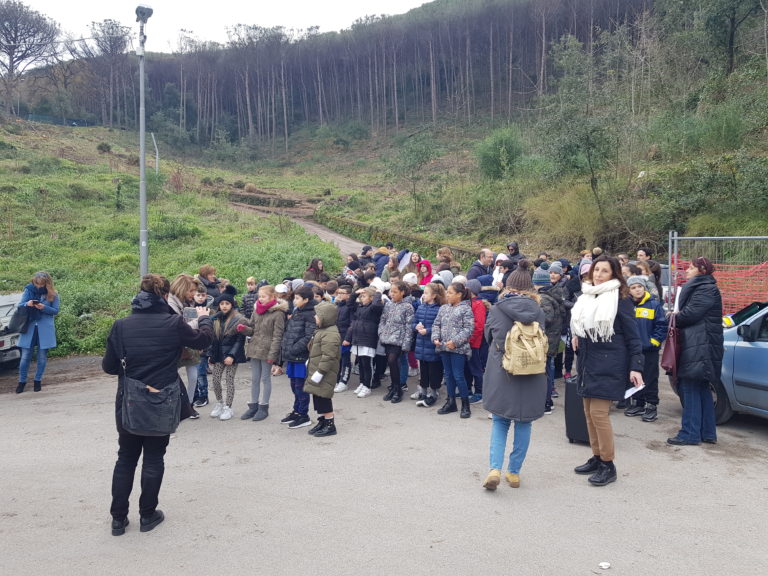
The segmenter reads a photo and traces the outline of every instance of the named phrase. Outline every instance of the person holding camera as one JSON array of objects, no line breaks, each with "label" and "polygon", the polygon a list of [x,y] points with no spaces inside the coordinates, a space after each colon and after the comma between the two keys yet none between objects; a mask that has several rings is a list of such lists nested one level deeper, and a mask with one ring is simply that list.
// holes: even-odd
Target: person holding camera
[{"label": "person holding camera", "polygon": [[25,288],[19,303],[18,307],[28,307],[28,317],[27,330],[20,335],[18,345],[21,350],[21,356],[19,368],[19,382],[16,390],[17,394],[22,393],[26,386],[29,368],[34,349],[37,348],[36,365],[33,388],[36,393],[42,390],[42,378],[46,367],[48,350],[57,346],[54,318],[59,312],[59,297],[54,287],[52,278],[49,273],[41,271],[34,274],[30,282]]}]

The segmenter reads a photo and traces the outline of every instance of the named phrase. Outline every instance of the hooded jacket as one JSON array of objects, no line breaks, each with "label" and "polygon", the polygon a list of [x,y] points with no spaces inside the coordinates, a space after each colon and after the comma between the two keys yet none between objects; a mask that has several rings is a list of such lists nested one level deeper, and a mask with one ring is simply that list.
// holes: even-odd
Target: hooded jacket
[{"label": "hooded jacket", "polygon": [[[474,317],[471,306],[470,301],[464,300],[455,305],[446,304],[441,306],[432,328],[432,340],[440,340],[441,344],[435,348],[440,352],[463,354],[467,356],[471,355],[469,340],[474,330]],[[447,341],[453,341],[456,347],[454,350],[449,350],[446,346]]]},{"label": "hooded jacket", "polygon": [[400,345],[403,351],[410,351],[413,338],[412,322],[414,314],[414,308],[411,303],[403,299],[399,302],[387,301],[384,306],[378,328],[378,336],[380,343],[388,345]]},{"label": "hooded jacket", "polygon": [[516,321],[529,324],[535,321],[541,325],[545,323],[544,313],[533,298],[513,293],[500,299],[491,309],[485,327],[485,337],[489,344],[489,350],[483,384],[483,404],[485,409],[494,414],[513,420],[524,422],[532,421],[543,416],[546,398],[547,386],[546,374],[524,375],[513,375],[505,370],[502,363],[505,350],[506,335]]},{"label": "hooded jacket", "polygon": [[243,333],[251,338],[246,342],[245,351],[246,357],[266,361],[273,364],[279,363],[281,343],[285,328],[285,321],[288,310],[287,301],[277,300],[278,302],[261,315],[254,311],[251,317],[244,324],[249,327]]},{"label": "hooded jacket", "polygon": [[286,324],[281,343],[281,363],[292,362],[305,362],[308,358],[309,354],[308,345],[314,334],[316,329],[316,323],[314,319],[315,311],[315,300],[310,300],[301,308],[295,308],[292,315]]},{"label": "hooded jacket", "polygon": [[[314,310],[319,322],[313,338],[311,342],[307,372],[307,378],[304,385],[304,391],[324,398],[333,398],[334,388],[337,382],[339,369],[341,337],[336,326],[338,311],[337,307],[329,303],[319,303]],[[315,372],[319,372],[323,375],[322,380],[317,384],[310,379]]]},{"label": "hooded jacket", "polygon": [[420,279],[419,284],[420,286],[424,286],[432,281],[433,277],[432,266],[430,260],[421,260],[418,265],[419,269],[419,276],[422,265],[427,268],[427,272],[424,277]]},{"label": "hooded jacket", "polygon": [[[131,303],[132,313],[128,317],[115,321],[108,337],[105,354],[102,360],[102,368],[107,374],[118,375],[122,371],[121,360],[125,352],[127,375],[155,388],[161,389],[168,385],[177,385],[178,378],[177,363],[183,346],[195,349],[204,349],[211,343],[213,334],[212,322],[209,317],[199,318],[197,330],[189,326],[180,315],[174,313],[163,298],[149,292],[140,292]],[[122,384],[119,378],[115,411],[119,431],[121,428]]]},{"label": "hooded jacket", "polygon": [[[428,362],[433,362],[440,359],[434,345],[432,335],[432,327],[440,309],[441,305],[437,303],[430,304],[422,302],[416,310],[412,322],[412,326],[415,336],[415,355],[418,360]],[[425,336],[415,331],[415,328],[420,322],[426,330]]]},{"label": "hooded jacket", "polygon": [[678,299],[678,312],[676,316],[676,325],[681,333],[681,350],[677,373],[679,379],[714,383],[720,380],[724,352],[722,320],[722,299],[714,277],[710,275],[699,275],[687,281],[682,287]]},{"label": "hooded jacket", "polygon": [[350,299],[350,305],[353,309],[352,320],[346,335],[344,339],[354,346],[363,346],[371,348],[376,348],[378,341],[378,328],[384,306],[381,300],[381,296],[378,292],[371,303],[364,306],[360,304],[356,293]]}]

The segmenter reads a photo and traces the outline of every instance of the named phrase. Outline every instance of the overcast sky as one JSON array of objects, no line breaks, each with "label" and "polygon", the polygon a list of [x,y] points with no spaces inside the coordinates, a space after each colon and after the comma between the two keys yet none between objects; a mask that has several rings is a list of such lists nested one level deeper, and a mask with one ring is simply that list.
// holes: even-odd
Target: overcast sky
[{"label": "overcast sky", "polygon": [[197,39],[227,42],[226,28],[238,24],[250,24],[268,27],[280,25],[286,28],[305,29],[311,26],[319,26],[322,33],[347,28],[357,19],[367,15],[400,14],[426,3],[426,0],[283,0],[201,2],[197,0],[164,0],[128,2],[119,1],[69,0],[22,0],[26,5],[58,22],[62,29],[78,37],[88,37],[90,22],[111,19],[131,27],[137,38],[138,26],[135,21],[135,9],[140,3],[151,6],[154,12],[145,29],[147,51],[171,52],[178,46],[179,29],[190,30]]}]

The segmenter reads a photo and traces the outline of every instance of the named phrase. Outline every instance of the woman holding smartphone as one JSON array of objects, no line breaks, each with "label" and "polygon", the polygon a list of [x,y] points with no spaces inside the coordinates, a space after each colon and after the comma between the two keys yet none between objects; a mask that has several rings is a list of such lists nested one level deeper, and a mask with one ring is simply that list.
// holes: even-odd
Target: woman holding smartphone
[{"label": "woman holding smartphone", "polygon": [[30,283],[25,287],[18,307],[28,307],[29,322],[26,331],[20,335],[18,346],[21,350],[21,358],[19,368],[19,382],[16,390],[17,394],[22,393],[26,386],[28,373],[33,351],[37,347],[36,368],[34,380],[34,392],[40,392],[42,385],[42,378],[46,367],[48,350],[57,346],[54,322],[54,317],[59,311],[59,298],[49,273],[42,271],[34,274]]}]

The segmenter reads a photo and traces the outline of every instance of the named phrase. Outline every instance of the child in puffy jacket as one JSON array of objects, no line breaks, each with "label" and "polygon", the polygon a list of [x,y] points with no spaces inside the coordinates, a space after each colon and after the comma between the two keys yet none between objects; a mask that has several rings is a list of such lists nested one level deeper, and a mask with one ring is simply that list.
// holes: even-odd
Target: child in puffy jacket
[{"label": "child in puffy jacket", "polygon": [[627,407],[624,412],[626,416],[642,416],[643,422],[651,422],[657,420],[657,409],[659,401],[658,387],[659,367],[659,351],[667,333],[668,323],[662,304],[647,290],[647,280],[641,276],[632,276],[627,281],[631,297],[635,304],[635,317],[641,339],[644,359],[643,380],[645,387],[633,395]]},{"label": "child in puffy jacket", "polygon": [[447,303],[440,308],[432,329],[432,337],[436,350],[440,352],[443,363],[448,395],[446,403],[438,410],[438,414],[445,414],[457,411],[455,395],[457,386],[462,402],[460,417],[467,418],[471,417],[469,394],[464,374],[465,363],[471,354],[469,340],[474,330],[474,317],[471,307],[471,292],[462,283],[454,282],[448,288],[446,292]]},{"label": "child in puffy jacket", "polygon": [[[212,368],[213,389],[217,402],[209,415],[222,421],[231,419],[233,415],[232,407],[235,392],[234,379],[239,364],[246,362],[244,350],[244,335],[237,330],[237,325],[247,321],[235,308],[235,297],[229,293],[224,293],[217,297],[214,303],[219,308],[213,319],[214,338],[208,351],[208,361]],[[222,376],[226,382],[226,399],[222,393]]]},{"label": "child in puffy jacket", "polygon": [[425,286],[421,304],[417,308],[413,318],[413,328],[415,332],[415,355],[420,364],[420,382],[416,392],[410,398],[418,400],[417,406],[430,407],[436,403],[444,372],[442,360],[432,340],[432,330],[441,306],[445,304],[446,294],[442,284],[430,283]]},{"label": "child in puffy jacket", "polygon": [[390,384],[388,391],[383,400],[398,404],[402,399],[402,391],[400,374],[401,368],[401,354],[409,352],[413,336],[412,321],[414,314],[414,306],[403,298],[408,295],[408,289],[405,283],[401,281],[395,281],[391,286],[389,293],[390,300],[385,303],[378,329],[379,341],[384,347],[390,372]]}]

